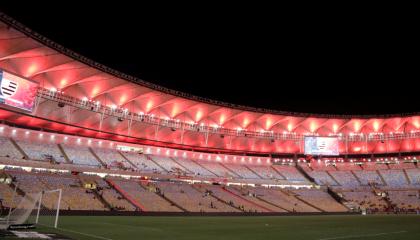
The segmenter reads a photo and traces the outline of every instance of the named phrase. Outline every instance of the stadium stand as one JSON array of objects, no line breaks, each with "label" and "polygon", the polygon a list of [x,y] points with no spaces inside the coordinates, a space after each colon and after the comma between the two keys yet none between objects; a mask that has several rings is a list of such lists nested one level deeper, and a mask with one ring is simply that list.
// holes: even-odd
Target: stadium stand
[{"label": "stadium stand", "polygon": [[24,152],[28,155],[30,159],[34,160],[47,161],[52,161],[56,162],[65,163],[66,161],[63,155],[60,151],[57,145],[58,144],[48,143],[37,143],[28,141],[20,140],[15,140],[16,142]]},{"label": "stadium stand", "polygon": [[360,184],[359,182],[352,172],[347,170],[342,170],[338,171],[331,171],[330,173],[334,178],[342,187],[349,188],[356,188],[361,185]]},{"label": "stadium stand", "polygon": [[381,185],[385,185],[384,184],[382,180],[376,171],[353,171],[353,172],[355,175],[360,181],[362,185],[369,185],[369,183],[373,183]]},{"label": "stadium stand", "polygon": [[102,166],[92,154],[89,148],[81,146],[76,146],[62,145],[64,151],[69,158],[70,160],[73,164],[90,166],[97,167]]},{"label": "stadium stand", "polygon": [[274,168],[284,176],[287,180],[292,181],[307,182],[307,180],[296,168],[292,166],[282,165],[273,165],[273,169]]},{"label": "stadium stand", "polygon": [[172,200],[190,212],[218,212],[222,211],[231,212],[236,212],[237,210],[213,198],[209,195],[201,192],[189,184],[181,183],[160,182],[162,183],[155,183],[165,195],[168,198]]},{"label": "stadium stand", "polygon": [[130,161],[141,171],[146,172],[150,172],[161,173],[166,172],[166,171],[149,159],[143,154],[136,153],[132,152],[121,152],[124,156],[125,157]]},{"label": "stadium stand", "polygon": [[372,211],[384,211],[388,208],[388,204],[386,202],[382,197],[377,195],[371,191],[351,191],[347,192],[343,192],[343,195],[346,200],[355,202],[359,205],[361,209],[369,209]]},{"label": "stadium stand", "polygon": [[123,180],[113,179],[112,181],[114,182],[124,190],[139,203],[143,206],[145,211],[153,211],[174,212],[178,212],[183,211],[166,200],[162,197],[165,193],[151,183],[147,184],[142,184],[138,182]]},{"label": "stadium stand", "polygon": [[305,201],[313,206],[316,206],[316,208],[326,212],[344,212],[349,210],[341,204],[339,203],[335,200],[327,193],[323,191],[314,189],[309,189],[311,190],[295,190],[293,191],[300,200]]},{"label": "stadium stand", "polygon": [[383,177],[385,181],[388,186],[393,187],[399,188],[408,187],[408,183],[403,171],[401,170],[380,170],[379,172]]},{"label": "stadium stand", "polygon": [[207,169],[200,165],[195,162],[196,161],[180,158],[173,158],[173,160],[177,162],[180,165],[195,175],[209,176],[213,177],[216,176],[215,174],[211,172]]},{"label": "stadium stand", "polygon": [[113,168],[121,168],[132,169],[134,166],[131,165],[118,151],[110,149],[102,148],[94,148],[93,151],[108,167]]},{"label": "stadium stand", "polygon": [[0,156],[5,157],[7,157],[17,159],[22,159],[23,156],[15,147],[10,140],[10,139],[3,137],[0,136]]}]

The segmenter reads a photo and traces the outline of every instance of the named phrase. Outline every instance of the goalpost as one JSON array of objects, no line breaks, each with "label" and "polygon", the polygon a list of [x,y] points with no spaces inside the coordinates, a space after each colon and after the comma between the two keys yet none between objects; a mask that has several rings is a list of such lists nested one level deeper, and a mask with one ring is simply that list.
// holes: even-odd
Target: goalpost
[{"label": "goalpost", "polygon": [[[55,190],[49,190],[36,193],[27,193],[20,201],[13,210],[10,208],[8,216],[4,219],[0,220],[0,229],[6,229],[10,226],[22,225],[27,224],[37,224],[57,228],[58,224],[59,212],[61,203],[62,191],[60,188]],[[13,197],[13,202],[17,200],[16,193]]]},{"label": "goalpost", "polygon": [[35,224],[38,224],[48,226],[54,226],[54,228],[57,228],[62,196],[62,189],[57,189],[55,190],[43,191],[41,194],[39,199],[36,213]]}]

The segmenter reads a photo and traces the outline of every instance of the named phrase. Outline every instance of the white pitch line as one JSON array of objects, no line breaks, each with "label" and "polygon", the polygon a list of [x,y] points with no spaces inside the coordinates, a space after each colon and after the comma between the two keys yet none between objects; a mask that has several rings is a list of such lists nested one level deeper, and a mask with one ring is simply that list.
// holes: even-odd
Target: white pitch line
[{"label": "white pitch line", "polygon": [[69,232],[78,234],[94,238],[98,239],[107,240],[113,240],[109,238],[108,238],[95,235],[91,234],[84,233],[72,230],[60,228],[57,228],[57,229],[65,232]]},{"label": "white pitch line", "polygon": [[323,238],[317,240],[326,240],[343,239],[359,238],[366,237],[370,237],[386,235],[395,234],[405,233],[408,231],[399,231],[395,232],[379,233],[373,234],[355,235],[341,236],[337,237]]}]

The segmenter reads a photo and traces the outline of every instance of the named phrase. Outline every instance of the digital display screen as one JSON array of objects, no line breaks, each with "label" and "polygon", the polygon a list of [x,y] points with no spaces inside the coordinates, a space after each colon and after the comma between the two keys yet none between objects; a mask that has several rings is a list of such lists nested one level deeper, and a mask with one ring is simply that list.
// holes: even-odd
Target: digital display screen
[{"label": "digital display screen", "polygon": [[339,148],[338,139],[339,138],[333,137],[322,137],[306,136],[304,139],[305,144],[304,147],[304,151],[306,155],[339,155],[338,146]]},{"label": "digital display screen", "polygon": [[38,89],[38,83],[30,81],[26,79],[0,69],[0,106],[1,104],[27,111],[32,112],[34,107]]}]

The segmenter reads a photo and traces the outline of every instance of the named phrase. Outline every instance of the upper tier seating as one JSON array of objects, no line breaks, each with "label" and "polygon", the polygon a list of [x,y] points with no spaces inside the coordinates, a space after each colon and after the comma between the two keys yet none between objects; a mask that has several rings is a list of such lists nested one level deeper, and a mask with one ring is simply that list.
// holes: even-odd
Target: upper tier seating
[{"label": "upper tier seating", "polygon": [[385,164],[378,164],[374,162],[369,162],[365,163],[361,165],[364,170],[381,170],[388,169],[388,166]]},{"label": "upper tier seating", "polygon": [[64,151],[69,158],[72,163],[79,165],[83,165],[94,166],[96,167],[101,165],[93,155],[87,147],[77,146],[62,145]]},{"label": "upper tier seating", "polygon": [[135,164],[138,169],[145,172],[153,172],[160,173],[167,172],[146,157],[146,155],[132,152],[122,152],[123,155],[130,161],[134,164]]},{"label": "upper tier seating", "polygon": [[210,171],[216,174],[217,176],[222,177],[232,177],[236,176],[227,169],[218,163],[202,161],[200,164],[201,165]]},{"label": "upper tier seating", "polygon": [[362,170],[362,167],[361,169],[360,165],[352,163],[336,163],[336,168],[339,170],[349,170],[347,171],[354,170]]},{"label": "upper tier seating", "polygon": [[324,163],[325,162],[320,162],[314,161],[309,164],[309,165],[313,170],[324,171],[335,171],[336,169],[333,165]]},{"label": "upper tier seating", "polygon": [[404,174],[403,170],[379,170],[380,173],[383,177],[388,186],[395,187],[407,187],[408,185],[408,183]]},{"label": "upper tier seating", "polygon": [[384,185],[380,177],[377,173],[376,171],[368,171],[362,170],[364,171],[353,171],[354,173],[358,178],[361,182],[362,185],[367,185],[370,183],[375,183],[380,185]]},{"label": "upper tier seating", "polygon": [[405,170],[410,180],[412,185],[420,185],[420,169],[416,168],[417,169],[409,169]]},{"label": "upper tier seating", "polygon": [[342,187],[353,188],[360,186],[360,185],[356,178],[351,171],[333,171],[329,173],[338,181],[338,182]]},{"label": "upper tier seating", "polygon": [[253,170],[255,172],[260,176],[265,179],[286,179],[282,176],[270,166],[249,166],[249,168]]},{"label": "upper tier seating", "polygon": [[415,163],[401,163],[401,162],[398,164],[388,164],[389,168],[392,169],[412,169],[417,167],[413,164]]},{"label": "upper tier seating", "polygon": [[186,173],[184,172],[188,172],[185,168],[178,164],[172,159],[169,157],[165,157],[153,155],[149,155],[151,158],[166,170],[170,172],[178,172],[180,171]]},{"label": "upper tier seating", "polygon": [[320,185],[338,185],[338,183],[332,178],[331,177],[326,171],[311,171],[307,173],[314,178],[316,183]]},{"label": "upper tier seating", "polygon": [[189,160],[181,158],[173,158],[175,161],[183,166],[190,172],[191,172],[196,175],[207,176],[215,177],[216,175],[212,173],[208,170],[205,168],[204,168],[198,164],[193,160]]},{"label": "upper tier seating", "polygon": [[64,157],[57,145],[58,144],[50,143],[39,143],[19,140],[15,140],[22,149],[29,157],[30,159],[37,160],[48,161],[53,160],[57,162],[65,163],[66,162]]},{"label": "upper tier seating", "polygon": [[8,138],[0,137],[0,157],[8,157],[18,159],[22,159],[23,157],[23,156],[16,148]]},{"label": "upper tier seating", "polygon": [[278,165],[273,165],[274,168],[278,171],[284,176],[285,176],[287,180],[292,181],[307,182],[307,180],[294,166]]},{"label": "upper tier seating", "polygon": [[122,166],[123,167],[129,169],[134,167],[124,159],[124,158],[118,151],[110,149],[102,148],[96,148],[94,149],[93,149],[97,156],[104,162],[105,162],[108,167],[114,168],[118,168]]},{"label": "upper tier seating", "polygon": [[240,176],[240,177],[248,179],[260,179],[260,177],[259,177],[251,171],[244,166],[243,165],[225,164],[223,165],[225,166],[232,171]]}]

